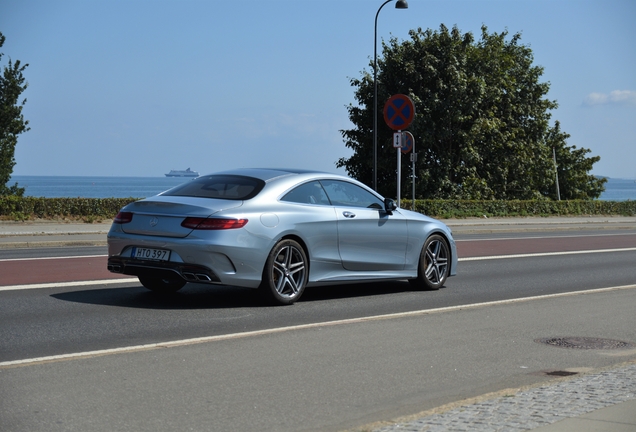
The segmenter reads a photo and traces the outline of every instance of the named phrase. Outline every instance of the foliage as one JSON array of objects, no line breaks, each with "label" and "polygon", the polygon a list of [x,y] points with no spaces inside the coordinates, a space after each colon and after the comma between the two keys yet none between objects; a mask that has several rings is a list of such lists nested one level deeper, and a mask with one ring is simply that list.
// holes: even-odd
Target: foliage
[{"label": "foliage", "polygon": [[[409,200],[404,200],[402,206],[434,217],[445,218],[531,216],[619,215],[624,216],[636,216],[636,201],[614,201],[580,200],[559,201],[545,200],[416,200],[414,204]],[[49,198],[6,196],[0,196],[0,219],[18,221],[36,219],[81,219],[88,222],[105,219],[112,219],[122,207],[138,199],[135,198]]]},{"label": "foliage", "polygon": [[[3,68],[0,78],[0,196],[7,195],[23,196],[24,188],[20,188],[16,182],[13,186],[8,186],[15,162],[14,154],[18,135],[29,130],[28,121],[23,118],[22,109],[27,100],[19,101],[21,93],[27,88],[28,84],[25,80],[23,72],[29,64],[22,65],[18,59],[14,62],[9,60],[8,65]],[[0,31],[0,48],[4,45],[5,37]],[[0,60],[4,54],[0,52]]]},{"label": "foliage", "polygon": [[[636,201],[564,200],[560,201],[550,200],[415,200],[414,210],[433,217],[442,218],[493,217],[543,216],[590,216],[595,215],[636,216]],[[412,208],[412,202],[408,200],[402,204],[406,208]]]},{"label": "foliage", "polygon": [[47,219],[51,219],[68,217],[90,219],[103,218],[108,219],[112,219],[122,207],[136,200],[135,198],[50,198],[34,197],[0,196],[0,217],[16,220],[26,220],[34,218]]},{"label": "foliage", "polygon": [[593,164],[600,160],[600,156],[590,157],[584,156],[591,151],[583,148],[579,149],[573,146],[569,148],[565,142],[569,135],[561,132],[559,122],[556,122],[555,126],[550,132],[548,136],[548,141],[555,150],[556,158],[558,162],[558,166],[557,170],[559,183],[560,194],[560,198],[565,200],[576,199],[586,199],[592,197],[597,198],[605,190],[604,183],[608,180],[605,178],[597,178],[589,174],[592,168]]},{"label": "foliage", "polygon": [[[586,158],[588,150],[566,145],[567,134],[561,132],[559,122],[550,127],[550,110],[557,108],[557,103],[545,98],[550,84],[538,82],[544,69],[533,65],[532,49],[520,44],[520,33],[507,40],[508,32],[489,34],[486,26],[482,27],[481,39],[477,43],[471,33],[462,34],[456,27],[449,31],[443,24],[438,31],[410,30],[410,40],[399,43],[394,37],[383,48],[384,57],[378,60],[378,110],[381,117],[383,103],[392,95],[400,93],[408,95],[414,101],[416,116],[409,130],[414,135],[418,156],[416,171],[416,196],[445,199],[556,199],[555,168],[552,156],[554,146],[557,156],[561,197],[569,199],[590,199],[599,197],[605,181],[587,174],[600,157]],[[341,131],[346,146],[355,151],[350,158],[341,158],[336,165],[346,169],[349,175],[369,185],[373,183],[373,75],[364,71],[362,77],[351,79],[358,105],[351,104],[346,108],[355,129]],[[392,132],[380,117],[378,121],[378,192],[390,196],[396,189],[396,151],[392,146]],[[405,178],[411,175],[409,158],[403,157],[402,171]]]}]

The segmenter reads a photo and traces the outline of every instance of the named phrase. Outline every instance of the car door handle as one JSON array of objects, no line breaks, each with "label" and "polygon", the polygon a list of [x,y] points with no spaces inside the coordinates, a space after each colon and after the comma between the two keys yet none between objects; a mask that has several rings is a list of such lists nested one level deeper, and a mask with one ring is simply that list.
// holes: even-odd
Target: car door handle
[{"label": "car door handle", "polygon": [[348,211],[344,211],[343,214],[344,217],[347,218],[355,218],[356,214]]}]

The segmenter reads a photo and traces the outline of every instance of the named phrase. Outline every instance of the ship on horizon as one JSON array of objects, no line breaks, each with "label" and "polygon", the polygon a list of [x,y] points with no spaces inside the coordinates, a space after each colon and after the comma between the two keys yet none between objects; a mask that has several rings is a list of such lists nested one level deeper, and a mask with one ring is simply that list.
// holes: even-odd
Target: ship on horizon
[{"label": "ship on horizon", "polygon": [[196,171],[192,171],[189,167],[185,170],[172,170],[168,173],[164,175],[167,177],[199,177],[200,174]]}]

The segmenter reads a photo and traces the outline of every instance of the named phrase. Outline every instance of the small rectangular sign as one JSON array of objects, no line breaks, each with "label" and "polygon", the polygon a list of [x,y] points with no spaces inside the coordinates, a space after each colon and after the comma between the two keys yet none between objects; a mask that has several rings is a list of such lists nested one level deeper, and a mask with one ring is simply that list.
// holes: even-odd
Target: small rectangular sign
[{"label": "small rectangular sign", "polygon": [[402,133],[400,132],[395,132],[393,136],[393,147],[396,148],[401,148],[402,146]]}]

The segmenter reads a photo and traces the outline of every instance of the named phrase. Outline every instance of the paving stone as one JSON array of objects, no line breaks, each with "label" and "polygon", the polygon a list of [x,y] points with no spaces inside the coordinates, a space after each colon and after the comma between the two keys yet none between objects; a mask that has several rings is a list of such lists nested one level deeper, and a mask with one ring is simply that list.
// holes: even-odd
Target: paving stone
[{"label": "paving stone", "polygon": [[497,431],[518,432],[531,430],[554,423],[567,418],[576,417],[606,407],[614,405],[636,398],[636,365],[631,365],[616,369],[573,378],[569,380],[520,392],[515,395],[497,398],[453,409],[446,412],[425,417],[406,423],[398,423],[375,430],[374,432],[419,432],[456,431],[489,432]]}]

